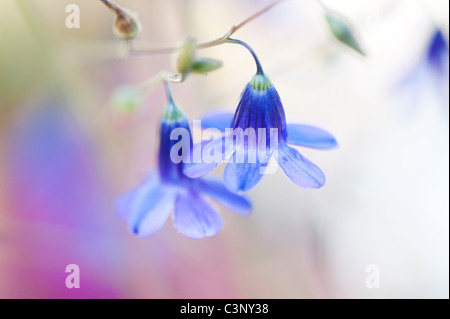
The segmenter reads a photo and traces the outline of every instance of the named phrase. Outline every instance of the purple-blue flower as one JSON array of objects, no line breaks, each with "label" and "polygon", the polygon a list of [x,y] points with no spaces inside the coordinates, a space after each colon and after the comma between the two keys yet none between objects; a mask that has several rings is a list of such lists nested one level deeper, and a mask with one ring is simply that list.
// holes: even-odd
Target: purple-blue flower
[{"label": "purple-blue flower", "polygon": [[437,28],[432,35],[429,45],[426,58],[429,65],[432,70],[439,76],[443,78],[448,80],[449,74],[449,50],[448,45],[441,30]]},{"label": "purple-blue flower", "polygon": [[[224,173],[224,183],[232,192],[241,192],[250,190],[260,181],[272,156],[288,177],[297,185],[304,188],[321,188],[325,182],[325,177],[321,169],[314,164],[296,150],[287,144],[291,144],[319,149],[330,149],[337,146],[336,139],[329,133],[323,130],[312,126],[299,124],[286,124],[285,113],[279,96],[274,86],[258,65],[258,72],[247,85],[242,94],[241,98],[234,115],[225,113],[214,113],[202,119],[202,127],[231,131],[241,130],[252,129],[255,133],[257,143],[250,143],[248,138],[237,142],[236,138],[229,138],[215,139],[209,143],[202,142],[201,146],[196,145],[194,149],[200,147],[202,154],[211,152],[212,150],[221,152],[224,160],[229,158]],[[211,162],[205,162],[185,164],[184,173],[191,178],[201,177],[217,167],[221,161]],[[274,129],[276,138],[271,138]]]},{"label": "purple-blue flower", "polygon": [[405,95],[411,99],[410,104],[415,105],[421,101],[423,97],[429,99],[429,94],[435,97],[437,102],[442,103],[448,110],[449,75],[449,49],[447,40],[441,30],[436,28],[431,33],[420,59],[410,71],[405,76],[399,84],[399,89],[406,89],[407,91]]},{"label": "purple-blue flower", "polygon": [[[173,222],[178,232],[186,236],[196,239],[216,236],[222,227],[222,220],[218,212],[201,195],[207,195],[230,210],[242,215],[249,215],[251,210],[251,203],[244,197],[231,193],[222,183],[212,179],[191,179],[182,174],[183,162],[174,162],[170,156],[174,149],[178,151],[190,149],[192,144],[191,133],[188,121],[186,117],[173,101],[168,90],[169,101],[163,112],[160,125],[160,136],[158,166],[158,170],[152,173],[142,184],[125,194],[119,199],[117,207],[120,214],[127,221],[130,231],[142,237],[151,235],[161,228],[174,208]],[[174,129],[179,132],[187,133],[178,140],[170,137]],[[176,154],[183,158],[189,156],[189,152],[185,154]]]}]

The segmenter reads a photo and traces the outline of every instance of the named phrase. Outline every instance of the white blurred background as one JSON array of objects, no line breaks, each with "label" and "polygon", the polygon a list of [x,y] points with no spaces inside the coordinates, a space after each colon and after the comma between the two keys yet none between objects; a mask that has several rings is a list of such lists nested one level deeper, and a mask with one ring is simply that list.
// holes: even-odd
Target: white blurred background
[{"label": "white blurred background", "polygon": [[[12,1],[4,0],[0,5],[0,100],[1,106],[0,143],[0,297],[20,297],[255,298],[449,298],[449,153],[448,50],[446,79],[438,77],[426,64],[426,56],[435,28],[441,28],[448,45],[449,7],[448,1],[340,0],[322,2],[351,20],[368,57],[362,57],[336,41],[327,28],[320,6],[315,1],[287,0],[235,33],[234,37],[249,43],[257,53],[266,72],[277,88],[284,105],[288,122],[310,123],[325,128],[336,136],[341,147],[333,151],[300,150],[326,173],[328,183],[320,190],[298,189],[282,172],[268,176],[249,194],[254,202],[254,214],[246,220],[223,209],[224,228],[217,238],[195,241],[177,234],[170,220],[158,234],[142,240],[133,236],[116,216],[112,205],[119,194],[133,186],[154,164],[158,119],[165,100],[160,87],[133,114],[124,114],[110,107],[111,94],[116,85],[140,83],[162,69],[173,70],[173,55],[136,56],[124,61],[118,57],[122,46],[112,35],[112,14],[97,0],[26,0],[31,17]],[[188,34],[203,42],[218,37],[266,3],[262,0],[173,0],[167,1],[121,0],[121,4],[139,13],[144,28],[136,44],[181,44]],[[200,55],[223,60],[225,66],[207,76],[191,76],[185,83],[173,86],[174,97],[193,120],[216,108],[233,110],[243,89],[256,70],[250,55],[240,46],[227,45],[200,51]],[[45,164],[54,154],[31,145],[42,145],[28,138],[19,138],[44,111],[49,91],[69,120],[56,130],[68,129],[73,137],[63,140],[80,160],[80,169],[88,175],[78,194],[55,206],[61,187],[39,196],[29,195],[47,183],[49,174],[61,174],[51,167],[35,176],[40,169],[20,174],[38,158]],[[59,278],[65,276],[63,264],[78,263],[95,285],[85,287],[78,295],[59,286]],[[65,6],[71,2],[81,6],[81,29],[65,29]],[[367,265],[378,266],[380,288],[367,288]],[[73,214],[63,207],[84,200],[88,203]],[[18,163],[13,154],[17,148],[29,154]],[[80,174],[67,178],[64,174],[64,187],[73,184]],[[43,127],[60,120],[50,117]],[[29,136],[40,134],[40,127]],[[221,176],[222,168],[213,173]]]}]

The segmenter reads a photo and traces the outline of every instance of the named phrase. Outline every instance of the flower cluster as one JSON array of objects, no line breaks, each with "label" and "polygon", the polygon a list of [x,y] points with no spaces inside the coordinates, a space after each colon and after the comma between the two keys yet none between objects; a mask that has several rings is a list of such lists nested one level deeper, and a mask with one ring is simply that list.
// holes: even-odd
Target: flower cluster
[{"label": "flower cluster", "polygon": [[[119,200],[117,206],[120,216],[126,220],[130,231],[140,236],[152,235],[161,228],[173,209],[173,222],[178,232],[186,236],[197,239],[216,235],[222,227],[222,221],[217,211],[204,197],[209,197],[235,213],[246,216],[251,213],[251,202],[242,194],[256,186],[264,175],[271,171],[271,167],[277,164],[294,183],[303,188],[321,188],[325,183],[325,176],[321,169],[305,157],[291,145],[308,147],[318,149],[331,149],[336,147],[337,143],[333,135],[322,129],[304,124],[287,124],[285,113],[279,94],[265,73],[255,53],[247,43],[230,37],[238,28],[252,19],[250,18],[243,23],[233,28],[223,37],[207,43],[198,44],[192,39],[188,39],[182,47],[178,48],[177,76],[170,76],[166,73],[158,78],[165,86],[168,101],[162,113],[160,124],[160,137],[158,159],[158,169],[152,172],[139,186],[123,195]],[[170,82],[183,82],[192,73],[208,73],[220,67],[223,62],[212,59],[197,57],[196,50],[226,43],[237,44],[246,48],[253,56],[256,66],[256,73],[244,89],[234,114],[221,112],[214,112],[207,115],[201,121],[202,128],[206,130],[214,129],[224,135],[217,139],[199,141],[193,146],[189,123],[185,113],[175,104],[170,91]],[[343,43],[362,53],[348,26],[335,16],[328,14],[327,21],[336,38]],[[121,87],[119,97],[123,107],[132,111],[147,93],[141,89]],[[226,160],[223,182],[205,176]],[[196,154],[200,154],[200,160],[194,158]],[[262,13],[278,1],[258,13]]]}]

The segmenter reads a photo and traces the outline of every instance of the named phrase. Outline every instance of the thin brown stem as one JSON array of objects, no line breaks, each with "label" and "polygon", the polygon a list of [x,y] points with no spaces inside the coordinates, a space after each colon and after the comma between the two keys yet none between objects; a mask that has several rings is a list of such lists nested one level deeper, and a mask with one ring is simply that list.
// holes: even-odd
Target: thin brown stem
[{"label": "thin brown stem", "polygon": [[[253,20],[269,10],[276,5],[286,0],[273,0],[267,4],[250,16],[243,21],[238,24],[233,26],[230,30],[221,37],[216,39],[201,43],[197,44],[196,47],[198,49],[203,49],[208,48],[226,43],[229,38],[236,32],[244,26]],[[132,54],[160,54],[171,53],[175,52],[181,48],[181,46],[176,46],[167,47],[163,48],[154,46],[154,47],[137,48],[133,48]]]},{"label": "thin brown stem", "polygon": [[155,54],[168,54],[173,53],[180,49],[182,47],[180,46],[176,46],[178,47],[173,46],[161,47],[163,46],[151,45],[147,46],[141,45],[137,46],[136,44],[133,44],[133,46],[131,49],[131,54],[134,55]]},{"label": "thin brown stem", "polygon": [[118,16],[123,16],[124,14],[124,10],[120,6],[109,0],[99,0],[102,2]]},{"label": "thin brown stem", "polygon": [[276,5],[286,0],[273,0],[270,2],[240,23],[236,25],[235,25],[225,34],[221,37],[214,40],[198,44],[196,47],[198,49],[202,49],[207,48],[225,43],[227,39],[228,39],[236,32],[244,26],[253,20],[269,10]]},{"label": "thin brown stem", "polygon": [[269,3],[260,9],[252,15],[237,25],[233,26],[229,31],[224,37],[224,38],[228,38],[245,25],[269,10],[276,5],[280,3],[285,0],[274,0]]}]

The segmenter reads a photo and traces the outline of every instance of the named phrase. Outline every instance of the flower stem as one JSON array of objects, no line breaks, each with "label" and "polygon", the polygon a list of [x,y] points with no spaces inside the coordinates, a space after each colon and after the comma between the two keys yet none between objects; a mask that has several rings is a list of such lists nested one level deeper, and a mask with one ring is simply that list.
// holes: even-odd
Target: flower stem
[{"label": "flower stem", "polygon": [[273,0],[260,9],[249,17],[245,19],[245,20],[238,24],[233,26],[226,34],[219,38],[214,40],[202,43],[197,45],[197,49],[207,48],[221,44],[225,43],[227,39],[228,39],[236,32],[244,26],[253,20],[269,10],[276,5],[286,0]]},{"label": "flower stem", "polygon": [[[196,49],[203,49],[212,47],[227,43],[227,40],[236,32],[244,26],[253,20],[269,10],[276,5],[286,0],[272,0],[253,14],[238,24],[233,26],[230,30],[221,37],[216,39],[201,43],[196,45]],[[165,47],[151,46],[147,47],[134,48],[132,52],[133,55],[140,54],[158,54],[171,53],[175,52],[183,46],[169,46]],[[104,2],[106,1],[100,0]]]},{"label": "flower stem", "polygon": [[124,15],[124,11],[120,6],[109,0],[99,0],[102,2],[118,16],[120,16]]},{"label": "flower stem", "polygon": [[168,102],[174,104],[173,99],[169,83],[165,78],[164,80],[161,81],[163,82],[167,97],[168,101]]},{"label": "flower stem", "polygon": [[228,38],[225,42],[228,43],[232,43],[241,45],[245,47],[252,55],[255,61],[257,69],[257,74],[264,74],[261,64],[257,56],[251,47],[246,43],[240,40]]}]

